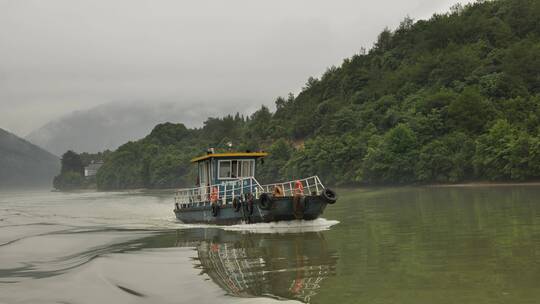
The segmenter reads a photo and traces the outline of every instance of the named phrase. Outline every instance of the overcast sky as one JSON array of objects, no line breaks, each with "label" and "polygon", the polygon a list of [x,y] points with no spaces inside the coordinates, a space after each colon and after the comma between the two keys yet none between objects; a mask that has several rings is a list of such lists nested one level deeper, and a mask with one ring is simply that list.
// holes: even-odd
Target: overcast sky
[{"label": "overcast sky", "polygon": [[148,102],[169,101],[190,103],[194,100],[218,103],[222,101],[239,100],[231,105],[231,112],[239,109],[247,113],[263,104],[271,105],[276,97],[299,91],[309,76],[320,76],[330,65],[339,65],[343,59],[359,52],[360,47],[370,48],[378,33],[386,26],[394,29],[407,14],[416,20],[428,18],[435,12],[444,12],[459,0],[380,0],[374,1],[352,0],[196,0],[91,0],[87,1],[65,0],[0,0],[0,127],[23,136],[52,119],[71,112],[114,101],[131,101],[136,100]]}]

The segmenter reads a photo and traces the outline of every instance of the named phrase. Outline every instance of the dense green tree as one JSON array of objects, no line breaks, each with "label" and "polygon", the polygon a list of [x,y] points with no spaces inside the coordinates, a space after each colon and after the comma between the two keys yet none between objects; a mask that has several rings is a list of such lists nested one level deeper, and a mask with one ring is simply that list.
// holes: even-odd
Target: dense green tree
[{"label": "dense green tree", "polygon": [[81,188],[84,182],[84,177],[80,174],[76,172],[72,171],[67,171],[55,177],[53,181],[53,185],[55,189],[64,190],[72,190]]},{"label": "dense green tree", "polygon": [[[151,140],[157,144],[164,145],[171,145],[177,143],[185,137],[188,136],[189,132],[187,128],[182,124],[174,124],[169,122],[167,123],[159,124],[154,128],[150,134]],[[214,119],[210,118],[204,124],[211,124]]]},{"label": "dense green tree", "polygon": [[61,164],[61,173],[74,172],[79,174],[82,175],[84,174],[84,167],[83,162],[79,154],[76,153],[70,150],[69,150],[62,155]]},{"label": "dense green tree", "polygon": [[[73,151],[69,150],[63,154],[61,161],[61,170],[60,174],[54,177],[53,184],[53,188],[61,190],[70,190],[89,187],[92,181],[84,178],[84,166],[83,157]],[[88,162],[92,161],[89,159],[97,157],[97,155],[91,155],[93,154],[83,153],[84,157]]]},{"label": "dense green tree", "polygon": [[396,30],[384,29],[370,51],[362,50],[339,65],[330,67],[319,77],[310,77],[299,94],[276,98],[274,114],[266,105],[244,118],[239,114],[206,119],[202,128],[187,129],[183,124],[158,124],[146,138],[122,146],[112,153],[104,155],[105,164],[97,175],[98,186],[103,189],[174,187],[193,184],[194,172],[188,160],[212,147],[219,151],[229,151],[227,143],[231,142],[234,150],[266,150],[271,154],[259,171],[261,180],[268,181],[319,174],[326,183],[343,185],[353,183],[412,183],[457,182],[473,180],[523,180],[540,178],[540,22],[540,2],[536,0],[494,0],[454,6],[448,13],[435,14],[430,19],[416,21],[406,18]]},{"label": "dense green tree", "polygon": [[360,171],[360,179],[363,181],[377,183],[409,183],[415,181],[415,167],[418,157],[418,142],[415,133],[405,124],[400,124],[389,131],[382,137],[374,137],[369,144],[366,156],[365,155],[363,166]]},{"label": "dense green tree", "polygon": [[486,122],[490,120],[490,116],[492,112],[492,105],[480,94],[476,88],[472,87],[467,87],[456,99],[449,104],[448,109],[448,113],[450,118],[450,122],[459,129],[465,131],[478,134],[481,133]]},{"label": "dense green tree", "polygon": [[291,144],[284,139],[278,139],[269,147],[267,151],[270,155],[262,161],[258,167],[258,178],[263,182],[271,183],[281,179],[284,174],[283,170],[286,168],[287,163],[290,159],[294,151]]},{"label": "dense green tree", "polygon": [[505,120],[498,120],[488,131],[477,139],[477,149],[475,158],[475,162],[479,176],[484,176],[492,180],[523,180],[540,175],[538,171],[537,158],[537,144],[538,138],[533,138],[525,132],[511,125]]},{"label": "dense green tree", "polygon": [[432,141],[425,145],[421,148],[418,161],[415,170],[417,180],[423,182],[439,182],[443,183],[463,181],[473,176],[473,168],[471,160],[474,155],[474,143],[465,133],[453,133]]}]

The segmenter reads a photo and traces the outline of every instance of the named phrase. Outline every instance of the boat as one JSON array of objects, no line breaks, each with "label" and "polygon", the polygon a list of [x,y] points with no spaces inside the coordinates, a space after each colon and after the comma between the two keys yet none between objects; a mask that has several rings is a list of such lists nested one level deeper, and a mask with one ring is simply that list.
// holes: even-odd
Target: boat
[{"label": "boat", "polygon": [[255,177],[256,168],[263,163],[268,153],[264,152],[233,152],[215,153],[211,148],[206,154],[195,158],[190,161],[197,165],[197,178],[196,187],[176,190],[174,213],[177,219],[186,224],[196,223],[224,225],[232,225],[242,223],[254,223],[296,220],[314,220],[321,216],[327,206],[335,203],[337,199],[336,193],[323,185],[319,177],[315,176],[270,184],[260,184]]}]

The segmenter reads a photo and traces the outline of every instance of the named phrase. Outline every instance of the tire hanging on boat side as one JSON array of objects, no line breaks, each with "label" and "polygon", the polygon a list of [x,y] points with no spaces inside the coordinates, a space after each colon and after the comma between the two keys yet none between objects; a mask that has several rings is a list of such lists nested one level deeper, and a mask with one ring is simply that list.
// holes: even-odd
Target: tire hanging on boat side
[{"label": "tire hanging on boat side", "polygon": [[271,209],[273,204],[273,200],[271,196],[267,193],[262,193],[259,197],[259,205],[260,209],[265,210],[269,210]]},{"label": "tire hanging on boat side", "polygon": [[337,197],[336,193],[332,190],[328,188],[325,188],[321,194],[324,200],[329,204],[333,204],[337,201]]}]

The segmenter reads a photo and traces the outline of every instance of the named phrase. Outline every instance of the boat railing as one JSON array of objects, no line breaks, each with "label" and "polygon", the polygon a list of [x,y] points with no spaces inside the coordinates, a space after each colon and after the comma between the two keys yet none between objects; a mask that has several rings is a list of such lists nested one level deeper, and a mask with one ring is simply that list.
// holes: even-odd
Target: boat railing
[{"label": "boat railing", "polygon": [[241,198],[245,197],[245,194],[250,194],[257,198],[263,192],[263,188],[254,177],[247,177],[229,181],[225,181],[219,184],[194,188],[180,189],[176,191],[175,201],[179,206],[181,208],[203,206],[209,205],[213,202],[218,202],[221,204],[232,204],[234,198]]},{"label": "boat railing", "polygon": [[280,196],[292,196],[300,193],[304,195],[320,195],[324,189],[324,186],[317,175],[307,178],[277,183],[261,185],[254,177],[241,178],[229,181],[225,181],[219,184],[192,188],[180,189],[176,191],[175,202],[179,208],[184,208],[208,206],[214,202],[224,205],[231,204],[235,198],[245,198],[246,194],[251,194],[254,198],[258,198],[262,193],[279,193]]},{"label": "boat railing", "polygon": [[[320,195],[325,188],[318,176],[313,176],[306,178],[302,179],[270,184],[265,184],[261,186],[264,192],[269,193],[273,193],[280,190],[283,196],[292,196],[298,193],[305,195]],[[301,184],[301,187],[298,185]],[[279,188],[279,190],[276,189]]]}]

